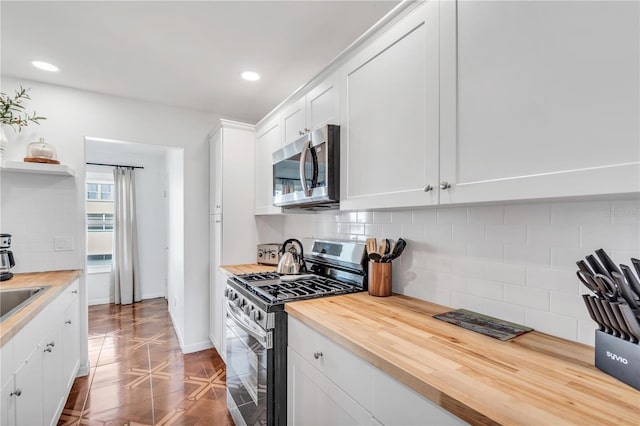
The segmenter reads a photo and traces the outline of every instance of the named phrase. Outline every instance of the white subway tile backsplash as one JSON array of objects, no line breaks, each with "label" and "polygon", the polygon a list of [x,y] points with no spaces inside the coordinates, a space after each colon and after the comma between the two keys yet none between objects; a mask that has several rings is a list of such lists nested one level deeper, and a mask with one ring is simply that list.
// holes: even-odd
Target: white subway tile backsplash
[{"label": "white subway tile backsplash", "polygon": [[373,212],[373,223],[380,224],[387,224],[391,223],[391,219],[392,217],[391,212],[387,211],[377,211]]},{"label": "white subway tile backsplash", "polygon": [[373,212],[366,212],[362,211],[364,212],[357,212],[357,216],[356,218],[358,223],[369,223],[373,222]]},{"label": "white subway tile backsplash", "polygon": [[413,211],[413,217],[412,219],[414,224],[427,224],[431,225],[437,223],[437,210],[433,208],[429,209],[425,209],[417,210]]},{"label": "white subway tile backsplash", "polygon": [[452,225],[448,224],[441,225],[437,224],[435,225],[426,225],[425,232],[425,236],[427,240],[436,241],[451,240],[452,236]]},{"label": "white subway tile backsplash", "polygon": [[364,235],[365,233],[365,224],[351,224],[350,227],[350,234],[355,235]]},{"label": "white subway tile backsplash", "polygon": [[486,225],[486,241],[489,243],[521,245],[525,245],[527,241],[527,231],[525,225]]},{"label": "white subway tile backsplash", "polygon": [[595,331],[598,327],[594,321],[589,319],[590,320],[578,320],[578,331],[577,341],[586,345],[595,346]]},{"label": "white subway tile backsplash", "polygon": [[457,309],[460,308],[466,309],[477,312],[482,312],[483,308],[483,298],[478,296],[473,295],[460,292],[453,291],[451,295],[451,299],[452,307]]},{"label": "white subway tile backsplash", "polygon": [[615,200],[612,204],[612,224],[627,224],[638,225],[640,222],[640,199],[635,199]]},{"label": "white subway tile backsplash", "polygon": [[640,251],[640,225],[636,224],[613,224],[609,225],[581,225],[582,239],[582,246],[589,247],[599,246],[608,247],[613,250],[636,250]]},{"label": "white subway tile backsplash", "polygon": [[489,206],[473,206],[468,208],[468,222],[471,224],[482,224],[486,225],[493,224],[504,224],[504,206],[500,205],[491,205]]},{"label": "white subway tile backsplash", "polygon": [[528,225],[528,245],[532,246],[555,247],[580,247],[580,226],[574,223],[570,225]]},{"label": "white subway tile backsplash", "polygon": [[484,302],[483,312],[484,314],[519,324],[525,324],[525,308],[522,306],[515,305],[496,300],[484,299],[483,304]]},{"label": "white subway tile backsplash", "polygon": [[551,224],[551,208],[550,204],[542,203],[544,204],[530,204],[514,204],[505,206],[505,224],[539,225]]},{"label": "white subway tile backsplash", "polygon": [[505,263],[493,263],[492,262],[484,264],[484,276],[488,279],[513,284],[522,285],[526,285],[526,268],[524,265]]},{"label": "white subway tile backsplash", "polygon": [[468,256],[474,258],[478,259],[482,259],[493,262],[497,261],[501,261],[504,257],[504,246],[501,244],[475,243],[468,243]]},{"label": "white subway tile backsplash", "polygon": [[529,326],[539,331],[574,341],[577,340],[577,324],[578,320],[569,316],[527,308],[525,314],[525,325]]},{"label": "white subway tile backsplash", "polygon": [[505,263],[515,263],[537,265],[550,265],[550,257],[551,249],[548,247],[537,246],[539,247],[529,247],[514,245],[504,245],[504,257]]},{"label": "white subway tile backsplash", "polygon": [[576,295],[578,287],[578,280],[575,273],[575,270],[556,270],[547,268],[531,267],[527,267],[527,286],[529,287],[541,289],[546,289],[551,291],[560,292]]},{"label": "white subway tile backsplash", "polygon": [[438,208],[438,224],[468,224],[467,213],[467,207],[445,207],[443,208]]},{"label": "white subway tile backsplash", "polygon": [[555,225],[593,224],[609,224],[611,220],[611,211],[612,205],[610,201],[575,201],[577,202],[555,203],[551,205],[551,223]]},{"label": "white subway tile backsplash", "polygon": [[401,227],[401,234],[404,239],[424,240],[425,236],[425,225],[419,224],[420,225],[404,224]]},{"label": "white subway tile backsplash", "polygon": [[550,294],[550,312],[585,320],[589,320],[590,318],[582,297],[578,294],[570,294],[552,291]]},{"label": "white subway tile backsplash", "polygon": [[473,277],[480,278],[484,277],[484,261],[473,258],[467,257],[457,257],[452,260],[452,271],[456,274],[460,276]]},{"label": "white subway tile backsplash", "polygon": [[365,235],[369,237],[373,237],[380,238],[384,235],[383,226],[382,224],[366,224],[365,227]]},{"label": "white subway tile backsplash", "polygon": [[486,226],[481,224],[453,224],[452,227],[452,234],[451,238],[455,241],[480,242],[485,242],[486,238]]},{"label": "white subway tile backsplash", "polygon": [[393,211],[391,217],[392,223],[397,224],[411,224],[413,215],[411,211]]},{"label": "white subway tile backsplash", "polygon": [[503,300],[504,284],[500,282],[483,279],[473,278],[467,278],[467,293],[478,296],[488,299],[497,300]]},{"label": "white subway tile backsplash", "polygon": [[549,291],[533,288],[514,285],[504,284],[504,301],[515,304],[540,310],[549,311]]},{"label": "white subway tile backsplash", "polygon": [[[611,200],[547,201],[461,207],[443,206],[400,211],[336,212],[285,218],[285,234],[297,236],[318,234],[363,242],[368,236],[396,239],[402,235],[409,243],[402,257],[393,263],[393,291],[455,308],[464,308],[529,326],[546,333],[593,345],[595,325],[588,315],[580,294],[588,292],[575,277],[575,262],[603,247],[617,263],[630,264],[629,257],[640,257],[640,202],[636,196]],[[20,244],[25,244],[35,231],[24,228],[25,238]],[[43,256],[36,247],[25,258]],[[45,259],[32,259],[43,264]],[[35,244],[42,239],[34,237]],[[43,229],[47,236],[51,231]],[[19,225],[14,234],[20,231]]]}]

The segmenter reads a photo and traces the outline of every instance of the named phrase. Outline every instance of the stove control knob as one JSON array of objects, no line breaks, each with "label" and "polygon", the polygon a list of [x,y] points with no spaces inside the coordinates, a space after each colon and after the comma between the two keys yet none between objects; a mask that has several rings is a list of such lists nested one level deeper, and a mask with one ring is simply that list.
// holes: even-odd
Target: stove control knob
[{"label": "stove control knob", "polygon": [[270,254],[271,259],[273,259],[277,256],[276,255],[275,251],[271,251]]},{"label": "stove control knob", "polygon": [[242,307],[244,300],[237,297],[237,294],[236,297],[234,301],[235,305],[240,308]]},{"label": "stove control knob", "polygon": [[264,256],[264,252],[261,250],[259,250],[257,254],[258,258],[262,258]]},{"label": "stove control knob", "polygon": [[232,291],[228,288],[225,288],[225,290],[224,294],[225,298],[229,298],[229,296],[231,292]]},{"label": "stove control knob", "polygon": [[247,304],[247,305],[244,306],[244,312],[246,315],[250,315],[250,313],[253,309],[253,307],[252,306]]},{"label": "stove control knob", "polygon": [[261,320],[261,314],[259,310],[254,310],[256,309],[252,310],[251,311],[249,315],[249,316],[252,321],[257,321]]}]

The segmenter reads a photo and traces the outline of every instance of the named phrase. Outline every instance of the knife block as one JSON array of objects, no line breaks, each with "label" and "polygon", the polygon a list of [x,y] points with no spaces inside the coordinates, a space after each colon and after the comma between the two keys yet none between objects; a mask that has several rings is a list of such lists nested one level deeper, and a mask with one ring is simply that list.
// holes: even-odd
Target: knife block
[{"label": "knife block", "polygon": [[369,295],[381,297],[391,296],[392,292],[392,262],[386,262],[384,263],[369,261],[368,278],[368,291]]},{"label": "knife block", "polygon": [[599,369],[640,391],[640,345],[635,344],[600,331],[596,329],[595,358],[595,366]]}]

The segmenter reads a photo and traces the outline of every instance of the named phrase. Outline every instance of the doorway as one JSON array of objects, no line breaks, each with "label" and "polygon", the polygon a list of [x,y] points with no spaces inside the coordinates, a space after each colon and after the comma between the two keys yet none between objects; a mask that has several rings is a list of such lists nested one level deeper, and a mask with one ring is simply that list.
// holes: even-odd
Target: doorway
[{"label": "doorway", "polygon": [[[170,173],[170,163],[168,159],[175,148],[95,138],[85,138],[86,162],[144,167],[135,171],[137,219],[138,250],[142,299],[149,299],[168,296],[167,285],[170,276],[169,263],[169,237],[171,233],[171,224],[168,198],[172,184],[169,180],[175,178],[175,173]],[[86,165],[86,182],[87,292],[89,305],[112,303],[114,299],[114,289],[111,280],[111,251],[113,224],[113,167],[106,166]]]}]

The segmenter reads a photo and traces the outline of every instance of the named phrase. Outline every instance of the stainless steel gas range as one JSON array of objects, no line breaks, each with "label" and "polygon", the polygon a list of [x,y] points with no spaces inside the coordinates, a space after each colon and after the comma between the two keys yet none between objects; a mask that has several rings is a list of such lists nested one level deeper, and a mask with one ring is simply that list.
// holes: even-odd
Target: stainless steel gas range
[{"label": "stainless steel gas range", "polygon": [[286,393],[287,381],[287,315],[284,311],[284,306],[287,302],[356,292],[366,290],[366,275],[365,244],[355,242],[303,239],[304,257],[310,274],[295,276],[283,276],[273,273],[245,274],[230,277],[225,290],[227,315],[226,331],[227,349],[227,405],[236,425],[286,425],[287,397]]}]

